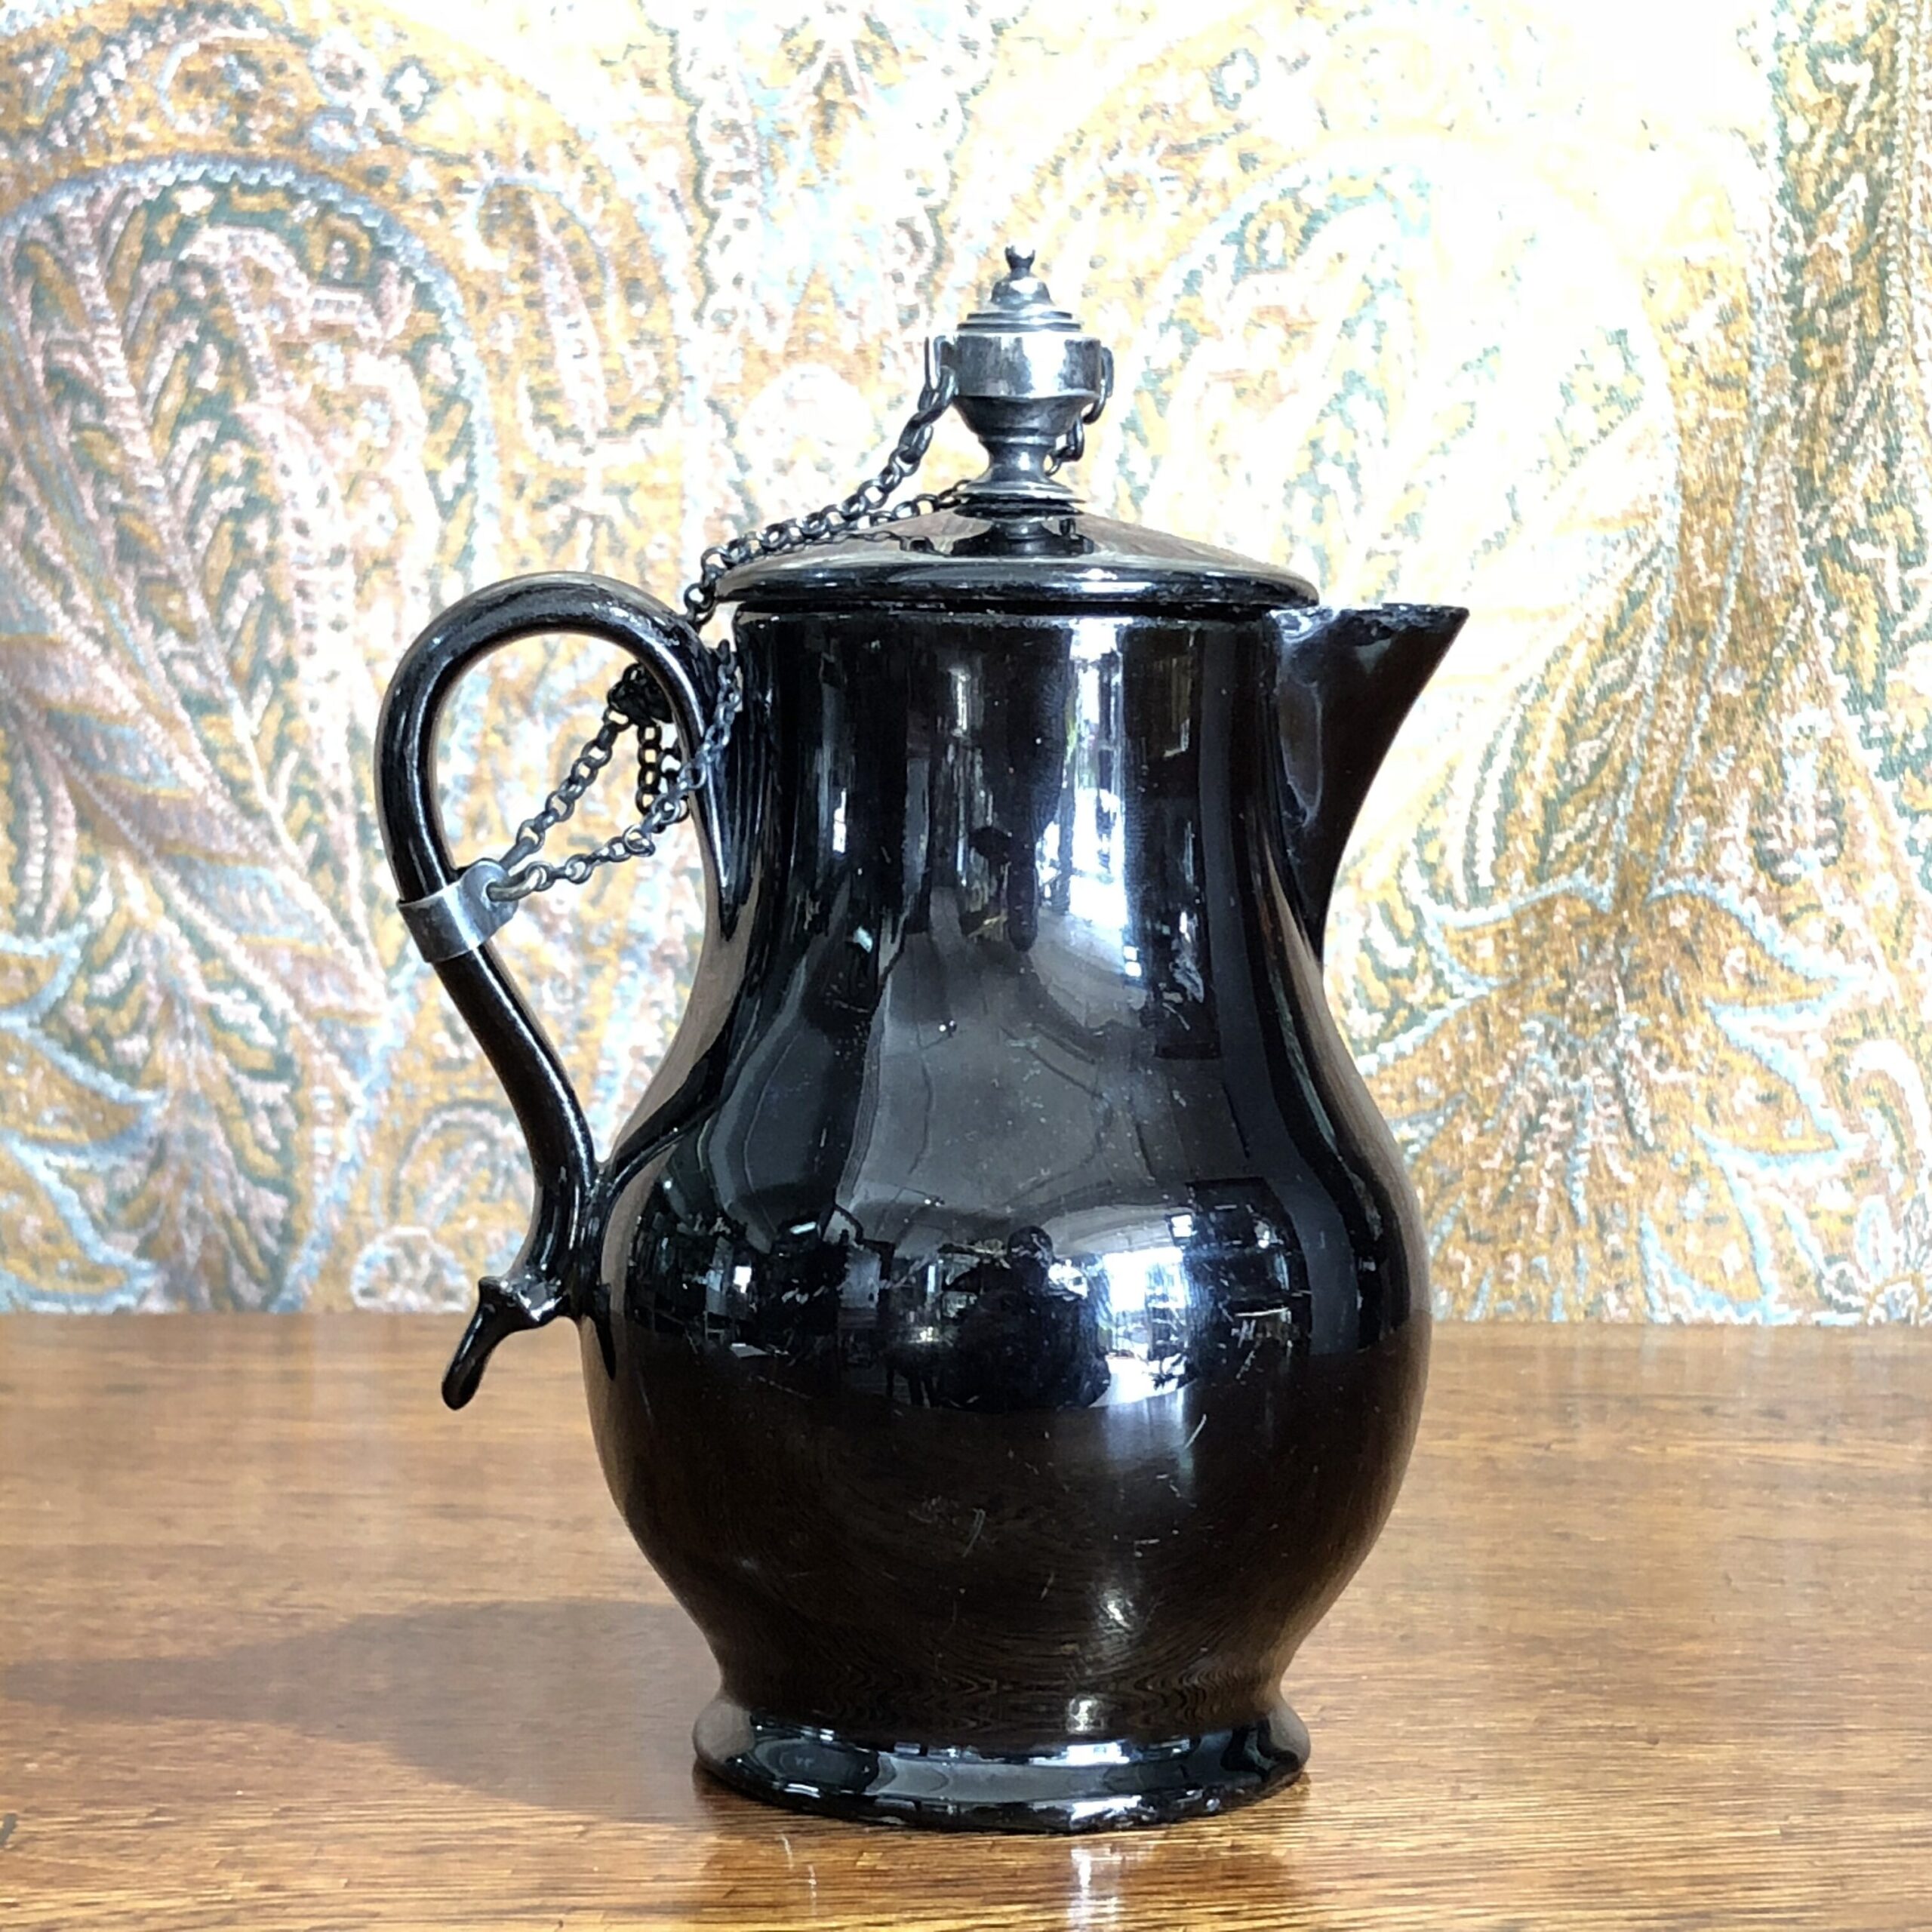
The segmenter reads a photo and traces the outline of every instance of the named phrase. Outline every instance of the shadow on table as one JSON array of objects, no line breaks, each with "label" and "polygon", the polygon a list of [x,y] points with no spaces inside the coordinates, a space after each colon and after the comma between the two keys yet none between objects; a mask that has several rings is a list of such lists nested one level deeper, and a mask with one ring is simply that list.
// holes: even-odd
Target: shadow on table
[{"label": "shadow on table", "polygon": [[358,1617],[340,1625],[192,1656],[26,1661],[0,1670],[0,1697],[75,1720],[184,1725],[171,1748],[197,1750],[194,1730],[271,1726],[294,1734],[291,1774],[300,1778],[302,1740],[372,1745],[438,1779],[500,1801],[689,1832],[684,1858],[662,1847],[654,1881],[698,1922],[783,1924],[868,1915],[879,1906],[882,1854],[890,1855],[894,1908],[909,1929],[936,1916],[955,1925],[959,1900],[984,1889],[996,1841],[998,1882],[1041,1927],[1186,1924],[1205,1928],[1248,1925],[1257,1904],[1282,1912],[1300,1900],[1294,1853],[1310,1791],[1306,1784],[1273,1798],[1232,1841],[1215,1822],[1088,1839],[989,1840],[979,1835],[908,1835],[801,1817],[740,1798],[694,1768],[688,1727],[715,1681],[710,1657],[693,1625],[672,1605],[602,1601],[493,1602]]},{"label": "shadow on table", "polygon": [[689,1725],[716,1681],[703,1641],[682,1612],[668,1604],[600,1601],[491,1602],[358,1617],[338,1626],[192,1656],[26,1661],[0,1671],[0,1696],[82,1718],[279,1726],[314,1738],[377,1746],[439,1779],[508,1801],[582,1814],[630,1820],[701,1817],[690,1767]]}]

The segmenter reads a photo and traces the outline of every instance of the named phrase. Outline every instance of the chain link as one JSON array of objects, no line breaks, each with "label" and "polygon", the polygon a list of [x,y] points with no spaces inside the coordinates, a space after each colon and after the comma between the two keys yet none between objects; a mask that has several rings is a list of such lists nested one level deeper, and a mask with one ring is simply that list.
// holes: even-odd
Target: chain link
[{"label": "chain link", "polygon": [[[686,814],[692,796],[709,781],[744,703],[742,672],[734,646],[728,640],[718,649],[719,691],[711,721],[696,748],[687,750],[666,737],[669,708],[642,664],[630,665],[609,690],[601,723],[539,808],[522,823],[500,862],[506,877],[488,887],[489,897],[500,903],[515,903],[561,883],[581,886],[600,868],[654,854],[663,833]],[[955,379],[951,369],[931,361],[920,397],[884,467],[848,497],[801,518],[782,520],[705,550],[697,578],[682,595],[686,618],[695,633],[715,614],[719,583],[730,572],[754,560],[788,553],[866,528],[949,507],[958,497],[957,489],[924,494],[893,505],[890,499],[924,460],[938,421],[954,399]],[[638,735],[638,821],[613,837],[551,864],[537,857],[549,834],[571,817],[579,802],[611,761],[623,732],[635,728]]]},{"label": "chain link", "polygon": [[756,558],[780,555],[836,538],[861,528],[940,506],[952,491],[915,499],[891,512],[886,506],[894,492],[918,468],[930,446],[937,423],[954,400],[955,379],[949,367],[931,368],[919,398],[883,469],[848,497],[803,518],[782,520],[707,549],[701,557],[699,577],[684,593],[686,615],[694,627],[701,627],[715,611],[718,584],[728,573]]},{"label": "chain link", "polygon": [[660,726],[656,721],[639,725],[640,774],[636,793],[639,820],[595,846],[580,849],[553,865],[534,857],[548,832],[567,819],[613,755],[617,737],[635,721],[614,703],[608,703],[597,734],[583,747],[565,777],[536,813],[519,828],[517,840],[500,863],[509,876],[488,888],[492,900],[512,903],[561,883],[582,886],[598,868],[654,854],[661,835],[685,814],[691,796],[707,782],[743,706],[743,687],[734,651],[728,645],[721,651],[718,698],[710,722],[691,758],[665,760]]}]

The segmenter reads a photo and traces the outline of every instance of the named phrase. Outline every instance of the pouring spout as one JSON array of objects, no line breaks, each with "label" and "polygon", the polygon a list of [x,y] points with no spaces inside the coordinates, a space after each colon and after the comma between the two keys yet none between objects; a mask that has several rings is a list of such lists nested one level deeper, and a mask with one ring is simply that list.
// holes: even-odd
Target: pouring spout
[{"label": "pouring spout", "polygon": [[1358,609],[1289,608],[1275,613],[1275,741],[1279,749],[1278,815],[1301,924],[1318,960],[1333,888],[1349,834],[1365,795],[1404,717],[1467,619],[1466,610],[1447,606],[1391,605]]}]

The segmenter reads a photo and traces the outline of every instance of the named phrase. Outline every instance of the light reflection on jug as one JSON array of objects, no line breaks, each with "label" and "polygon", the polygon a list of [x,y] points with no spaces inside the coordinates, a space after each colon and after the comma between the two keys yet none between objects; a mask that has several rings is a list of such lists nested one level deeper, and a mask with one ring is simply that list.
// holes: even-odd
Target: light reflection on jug
[{"label": "light reflection on jug", "polygon": [[856,1230],[795,1229],[763,1254],[724,1231],[697,1237],[652,1214],[639,1222],[632,1277],[660,1284],[639,1312],[653,1328],[718,1349],[802,1392],[858,1392],[918,1406],[998,1411],[1117,1404],[1178,1390],[1204,1375],[1218,1380],[1269,1374],[1309,1346],[1312,1312],[1306,1262],[1291,1224],[1272,1222],[1248,1199],[1201,1199],[1192,1208],[1116,1234],[1110,1244],[1060,1255],[1043,1229],[1023,1227],[995,1251],[947,1247],[903,1267],[891,1249],[868,1242]]}]

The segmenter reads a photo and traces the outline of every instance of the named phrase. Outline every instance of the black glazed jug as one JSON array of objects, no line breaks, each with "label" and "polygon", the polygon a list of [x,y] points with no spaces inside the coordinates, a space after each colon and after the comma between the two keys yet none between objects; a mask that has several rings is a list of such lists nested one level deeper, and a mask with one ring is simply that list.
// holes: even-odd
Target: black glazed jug
[{"label": "black glazed jug", "polygon": [[[1327,608],[1297,577],[1231,554],[1084,514],[1057,475],[1107,398],[1112,363],[1013,251],[989,306],[931,346],[927,392],[887,471],[843,506],[714,552],[688,610],[729,609],[724,648],[643,593],[586,576],[532,577],[477,592],[432,623],[399,666],[380,723],[377,780],[384,836],[411,930],[501,1078],[526,1135],[537,1183],[531,1229],[509,1275],[487,1281],[445,1387],[460,1406],[502,1336],[567,1313],[577,1322],[595,1437],[611,1493],[645,1552],[710,1641],[722,1684],[695,1730],[699,1758],[728,1783],[780,1804],[912,1824],[1069,1831],[1170,1820],[1255,1798],[1298,1774],[1308,1740],[1278,1688],[1294,1651],[1364,1555],[1393,1501],[1423,1395],[1429,1324],[1423,1233],[1398,1153],[1329,1017],[1318,968],[1330,888],[1360,800],[1396,728],[1466,616],[1450,608]],[[452,862],[433,792],[437,716],[461,673],[512,638],[557,630],[594,634],[634,654],[599,735],[534,833],[557,821],[630,722],[642,732],[652,816],[565,876],[639,851],[683,808],[700,828],[711,924],[681,1029],[612,1150],[600,1161],[565,1072],[489,942],[540,873],[528,835],[502,861]],[[988,446],[984,475],[897,513],[884,506],[952,405]]]}]

